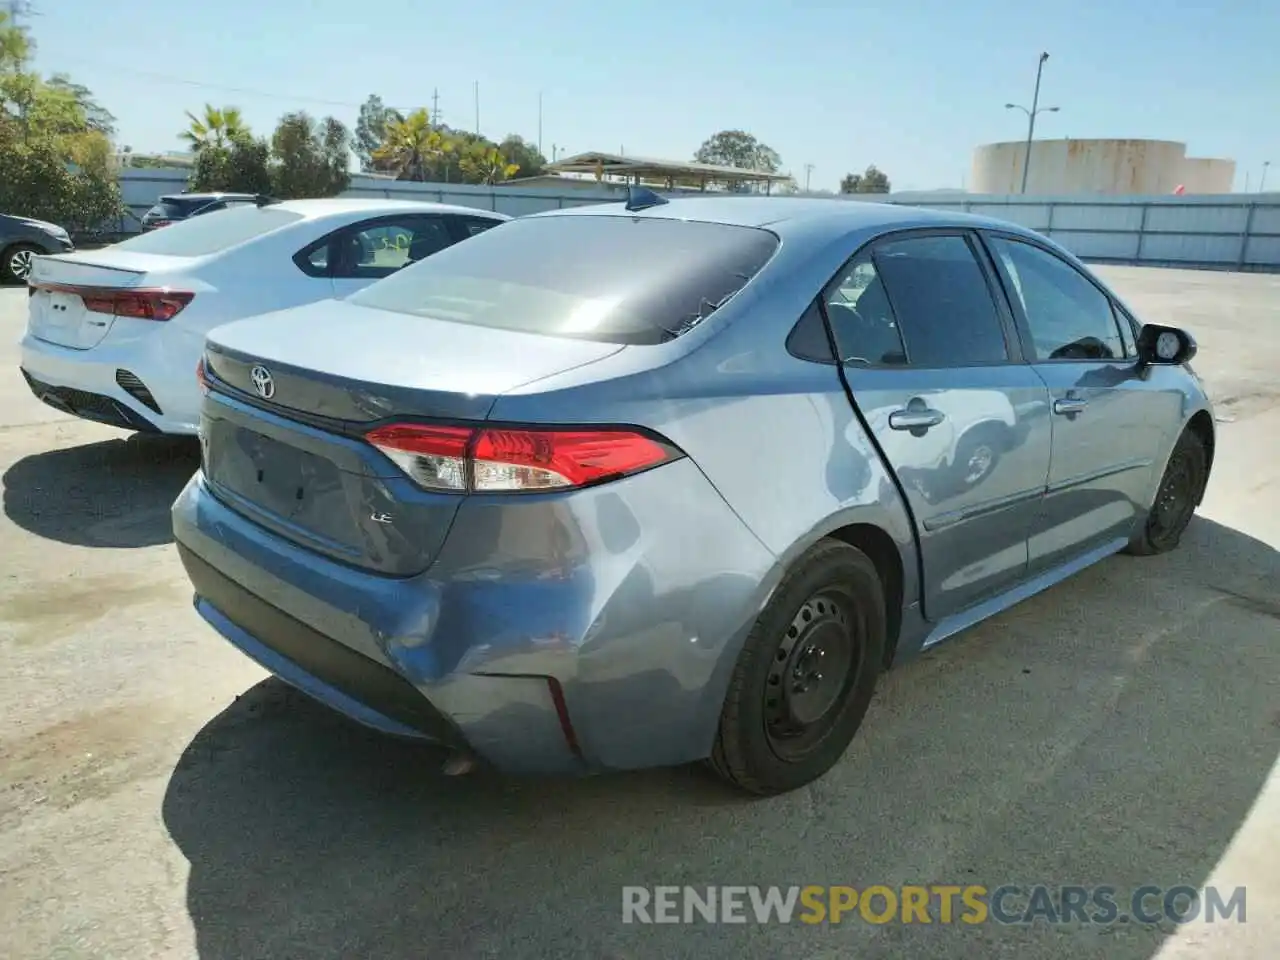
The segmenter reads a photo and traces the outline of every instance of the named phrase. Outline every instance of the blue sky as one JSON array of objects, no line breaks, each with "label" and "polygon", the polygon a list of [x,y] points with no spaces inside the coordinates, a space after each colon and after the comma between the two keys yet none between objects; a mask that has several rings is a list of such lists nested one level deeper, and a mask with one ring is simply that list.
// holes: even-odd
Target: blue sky
[{"label": "blue sky", "polygon": [[497,140],[511,131],[536,141],[541,93],[543,152],[625,149],[643,155],[687,160],[705,137],[723,128],[744,128],[775,148],[802,184],[809,163],[813,187],[834,188],[843,174],[875,163],[890,176],[895,190],[962,186],[976,144],[1025,137],[1025,115],[1004,109],[1006,101],[1030,104],[1038,54],[1048,50],[1040,103],[1062,108],[1037,120],[1037,136],[1161,138],[1187,142],[1191,155],[1235,158],[1239,190],[1248,172],[1255,190],[1264,159],[1275,163],[1268,177],[1280,189],[1280,3],[1243,0],[1160,4],[1145,0],[896,0],[688,2],[610,3],[356,3],[351,0],[225,0],[197,5],[168,0],[31,0],[38,15],[29,18],[42,72],[64,71],[90,87],[119,120],[120,141],[139,151],[178,150],[184,112],[208,102],[239,105],[255,130],[268,133],[281,113],[299,108],[354,124],[359,103],[373,92],[397,107],[429,106],[436,89],[444,123],[471,128],[475,123],[474,84],[479,82],[480,130]]}]

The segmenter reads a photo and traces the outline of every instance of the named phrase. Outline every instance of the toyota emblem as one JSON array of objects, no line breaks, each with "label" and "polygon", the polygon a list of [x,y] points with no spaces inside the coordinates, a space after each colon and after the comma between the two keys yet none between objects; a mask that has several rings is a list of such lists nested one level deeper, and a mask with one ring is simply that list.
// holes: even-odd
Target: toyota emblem
[{"label": "toyota emblem", "polygon": [[275,383],[271,374],[264,366],[256,365],[250,370],[250,378],[255,391],[263,399],[271,399],[275,391]]}]

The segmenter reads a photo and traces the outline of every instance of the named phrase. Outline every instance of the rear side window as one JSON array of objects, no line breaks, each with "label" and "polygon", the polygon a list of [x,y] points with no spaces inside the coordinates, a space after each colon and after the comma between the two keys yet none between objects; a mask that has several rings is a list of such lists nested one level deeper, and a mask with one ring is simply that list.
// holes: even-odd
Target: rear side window
[{"label": "rear side window", "polygon": [[880,243],[875,247],[872,257],[878,276],[883,282],[905,342],[908,363],[915,367],[932,367],[993,364],[1009,359],[1004,332],[991,290],[967,240],[960,235],[912,237]]},{"label": "rear side window", "polygon": [[459,217],[458,219],[462,226],[465,233],[468,237],[475,235],[498,225],[504,221],[486,218]]},{"label": "rear side window", "polygon": [[707,316],[745,285],[771,257],[780,243],[774,234],[758,228],[657,218],[598,215],[524,217],[502,223],[503,230],[485,230],[349,297],[348,302],[380,309],[493,328],[623,344],[653,344],[676,337]]},{"label": "rear side window", "polygon": [[194,257],[208,255],[247,241],[302,219],[301,214],[270,206],[258,209],[257,205],[224,210],[186,219],[160,230],[135,236],[116,245],[118,249],[161,255]]}]

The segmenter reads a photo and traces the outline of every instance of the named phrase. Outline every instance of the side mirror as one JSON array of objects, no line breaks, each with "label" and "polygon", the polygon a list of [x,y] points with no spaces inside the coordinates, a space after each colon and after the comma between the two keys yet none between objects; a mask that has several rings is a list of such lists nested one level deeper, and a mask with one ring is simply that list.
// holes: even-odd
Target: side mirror
[{"label": "side mirror", "polygon": [[1197,353],[1197,344],[1193,337],[1182,329],[1155,324],[1144,324],[1139,332],[1136,344],[1140,365],[1179,365],[1189,362]]}]

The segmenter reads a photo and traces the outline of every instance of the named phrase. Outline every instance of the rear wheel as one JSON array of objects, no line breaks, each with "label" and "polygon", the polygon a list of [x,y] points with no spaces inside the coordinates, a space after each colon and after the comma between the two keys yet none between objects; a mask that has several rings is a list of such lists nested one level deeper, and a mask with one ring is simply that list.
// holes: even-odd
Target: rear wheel
[{"label": "rear wheel", "polygon": [[1207,470],[1207,454],[1203,441],[1188,429],[1181,436],[1170,457],[1153,505],[1142,528],[1129,544],[1127,552],[1136,555],[1151,555],[1168,552],[1177,547],[1183,534],[1190,522],[1206,482]]},{"label": "rear wheel", "polygon": [[886,640],[886,614],[883,588],[873,563],[862,551],[840,541],[823,540],[796,563],[757,620],[734,669],[710,763],[717,774],[744,791],[759,795],[777,794],[802,787],[826,774],[846,751],[869,706],[882,665]]},{"label": "rear wheel", "polygon": [[0,257],[0,281],[7,283],[25,283],[30,274],[34,256],[45,252],[33,244],[20,243],[12,246],[4,250]]}]

